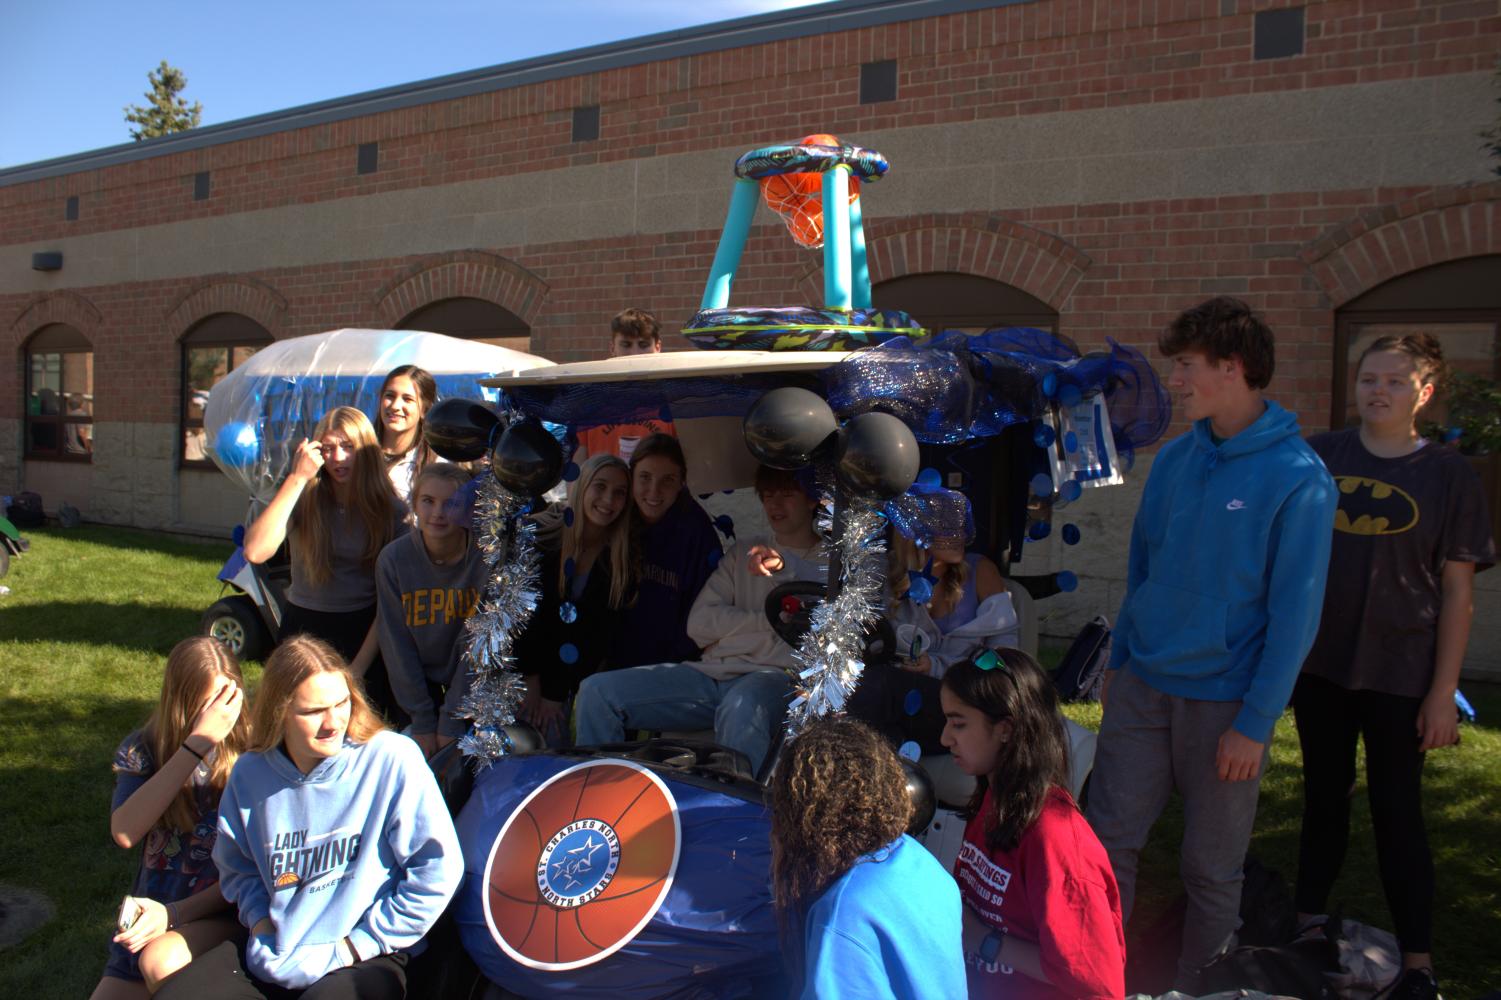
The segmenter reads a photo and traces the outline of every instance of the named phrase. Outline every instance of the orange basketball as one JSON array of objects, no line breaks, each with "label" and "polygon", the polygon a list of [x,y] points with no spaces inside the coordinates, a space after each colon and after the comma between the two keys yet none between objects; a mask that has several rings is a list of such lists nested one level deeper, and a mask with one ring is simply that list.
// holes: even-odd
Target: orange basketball
[{"label": "orange basketball", "polygon": [[505,822],[490,852],[486,870],[485,916],[493,939],[510,958],[531,968],[560,971],[596,963],[628,943],[654,916],[670,888],[680,852],[681,837],[676,802],[664,782],[647,768],[627,760],[594,760],[564,770],[531,792]]},{"label": "orange basketball", "polygon": [[[796,243],[807,248],[819,248],[823,241],[823,217],[822,204],[823,174],[818,171],[766,176],[760,180],[763,197],[768,207],[780,215]],[[802,146],[842,146],[840,140],[832,134],[813,134],[804,137],[796,144]],[[851,176],[849,182],[849,201],[852,205],[859,198],[859,179]]]}]

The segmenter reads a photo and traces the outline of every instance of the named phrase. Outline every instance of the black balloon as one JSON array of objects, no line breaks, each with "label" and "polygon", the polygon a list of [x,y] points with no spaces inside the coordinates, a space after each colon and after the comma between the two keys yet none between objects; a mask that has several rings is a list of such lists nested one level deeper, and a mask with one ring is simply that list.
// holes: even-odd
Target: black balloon
[{"label": "black balloon", "polygon": [[906,777],[906,790],[912,807],[907,827],[907,833],[916,836],[925,831],[934,818],[936,810],[936,798],[934,786],[930,777],[921,765],[905,758],[898,758]]},{"label": "black balloon", "polygon": [[899,418],[883,412],[867,412],[851,418],[840,432],[835,474],[839,485],[850,494],[874,500],[883,501],[901,494],[911,486],[919,473],[920,461],[918,444],[912,432]]},{"label": "black balloon", "polygon": [[776,469],[795,470],[804,467],[813,460],[814,453],[836,433],[837,421],[827,402],[811,390],[794,387],[783,387],[766,392],[754,405],[744,418],[743,429],[746,446],[758,462]]},{"label": "black balloon", "polygon": [[424,437],[429,447],[441,457],[453,462],[469,462],[481,458],[488,450],[495,430],[501,421],[495,412],[481,402],[460,398],[447,398],[434,405],[424,417]]},{"label": "black balloon", "polygon": [[512,424],[505,429],[495,447],[492,457],[492,472],[501,485],[515,494],[530,497],[544,493],[560,480],[564,462],[562,447],[540,422],[533,419],[525,419]]}]

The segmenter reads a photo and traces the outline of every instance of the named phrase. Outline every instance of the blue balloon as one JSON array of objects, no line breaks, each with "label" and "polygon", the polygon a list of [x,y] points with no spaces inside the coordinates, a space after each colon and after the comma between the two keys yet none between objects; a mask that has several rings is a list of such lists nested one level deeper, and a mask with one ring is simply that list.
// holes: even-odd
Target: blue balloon
[{"label": "blue balloon", "polygon": [[1061,530],[1061,537],[1065,544],[1070,545],[1078,544],[1081,539],[1081,532],[1077,525],[1070,523],[1064,525]]},{"label": "blue balloon", "polygon": [[579,657],[579,652],[576,646],[571,643],[564,643],[559,650],[559,657],[562,662],[570,665],[576,663]]},{"label": "blue balloon", "polygon": [[1071,571],[1064,570],[1057,573],[1056,579],[1059,589],[1064,592],[1072,592],[1077,589],[1079,582],[1077,575]]},{"label": "blue balloon", "polygon": [[255,428],[248,424],[239,422],[230,422],[221,427],[215,438],[214,450],[221,463],[234,469],[247,469],[254,465],[260,455],[260,442]]}]

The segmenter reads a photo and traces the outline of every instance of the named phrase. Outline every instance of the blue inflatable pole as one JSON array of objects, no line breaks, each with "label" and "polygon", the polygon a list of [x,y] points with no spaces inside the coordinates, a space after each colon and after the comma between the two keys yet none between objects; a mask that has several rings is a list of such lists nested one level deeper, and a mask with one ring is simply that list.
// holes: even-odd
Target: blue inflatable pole
[{"label": "blue inflatable pole", "polygon": [[851,240],[852,293],[854,307],[858,309],[872,309],[872,294],[866,252],[866,244],[863,226],[862,200],[858,198],[849,205]]},{"label": "blue inflatable pole", "polygon": [[850,168],[842,163],[826,171],[823,178],[825,308],[850,310],[853,306],[851,287],[851,229],[848,197]]},{"label": "blue inflatable pole", "polygon": [[700,306],[702,310],[727,308],[729,302],[731,285],[750,230],[759,192],[759,184],[753,179],[741,178],[736,180],[726,220]]}]

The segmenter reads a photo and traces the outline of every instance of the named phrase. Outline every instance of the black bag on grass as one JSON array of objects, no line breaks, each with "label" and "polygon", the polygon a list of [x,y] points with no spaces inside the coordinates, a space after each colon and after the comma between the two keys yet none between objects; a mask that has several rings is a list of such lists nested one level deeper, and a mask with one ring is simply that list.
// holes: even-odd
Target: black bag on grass
[{"label": "black bag on grass", "polygon": [[1097,616],[1078,633],[1053,673],[1053,679],[1060,698],[1063,702],[1098,701],[1111,650],[1111,631],[1107,618]]},{"label": "black bag on grass", "polygon": [[7,518],[19,529],[38,528],[46,524],[41,495],[32,491],[24,491],[11,498],[11,502],[7,510]]}]

